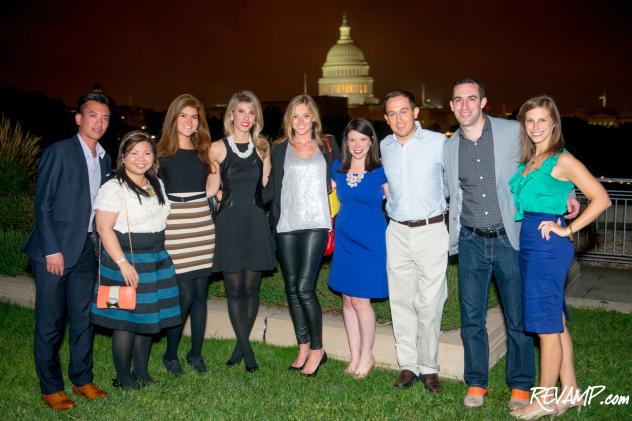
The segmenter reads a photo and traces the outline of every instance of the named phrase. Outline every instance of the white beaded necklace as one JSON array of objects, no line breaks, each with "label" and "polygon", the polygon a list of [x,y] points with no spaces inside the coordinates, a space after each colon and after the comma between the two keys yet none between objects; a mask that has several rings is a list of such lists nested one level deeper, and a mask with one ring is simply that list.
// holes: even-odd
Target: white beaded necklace
[{"label": "white beaded necklace", "polygon": [[248,147],[246,151],[242,152],[237,148],[236,143],[233,137],[228,135],[227,140],[229,145],[232,151],[238,156],[243,159],[249,157],[254,149],[254,144],[251,137],[249,137],[248,142]]},{"label": "white beaded necklace", "polygon": [[349,171],[346,176],[346,184],[350,187],[352,188],[357,187],[359,183],[363,180],[365,172],[355,173]]}]

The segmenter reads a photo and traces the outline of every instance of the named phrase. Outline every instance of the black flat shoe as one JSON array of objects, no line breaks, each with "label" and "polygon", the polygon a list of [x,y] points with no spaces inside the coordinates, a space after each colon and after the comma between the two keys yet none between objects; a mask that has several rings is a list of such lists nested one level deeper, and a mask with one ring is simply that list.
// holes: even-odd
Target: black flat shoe
[{"label": "black flat shoe", "polygon": [[250,373],[253,373],[258,370],[258,366],[256,365],[252,367],[246,367],[246,371]]},{"label": "black flat shoe", "polygon": [[138,382],[141,386],[142,387],[157,383],[156,382],[150,375],[148,378],[142,378],[137,375],[132,370],[132,374],[134,377],[136,382]]},{"label": "black flat shoe", "polygon": [[316,376],[321,366],[325,364],[327,361],[328,360],[326,352],[324,352],[320,362],[314,372],[308,374],[304,373],[302,374],[307,377],[312,377]]},{"label": "black flat shoe", "polygon": [[162,361],[164,366],[168,373],[172,374],[173,375],[179,375],[183,374],[183,369],[179,360],[179,359],[170,360],[166,359],[163,355]]},{"label": "black flat shoe", "polygon": [[128,389],[132,389],[137,390],[141,388],[142,387],[137,378],[132,383],[128,384],[123,384],[118,381],[119,380],[115,378],[112,382],[112,386],[116,388]]},{"label": "black flat shoe", "polygon": [[206,365],[202,357],[200,356],[198,357],[192,356],[189,352],[186,357],[187,362],[191,365],[198,374],[205,374],[208,370]]},{"label": "black flat shoe", "polygon": [[227,367],[231,368],[236,365],[240,363],[238,362],[236,362],[231,360],[227,360],[225,364],[226,364]]},{"label": "black flat shoe", "polygon": [[299,371],[303,369],[304,365],[303,363],[303,365],[299,367],[294,367],[296,366],[290,365],[288,368],[288,370],[293,371]]}]

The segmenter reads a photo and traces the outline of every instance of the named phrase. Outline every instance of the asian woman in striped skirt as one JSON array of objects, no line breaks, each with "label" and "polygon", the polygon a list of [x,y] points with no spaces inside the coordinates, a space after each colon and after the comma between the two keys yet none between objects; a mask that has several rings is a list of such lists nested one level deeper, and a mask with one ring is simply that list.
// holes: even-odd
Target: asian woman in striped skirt
[{"label": "asian woman in striped skirt", "polygon": [[112,386],[136,389],[153,381],[148,371],[148,365],[152,336],[164,329],[181,324],[181,316],[178,287],[172,262],[164,247],[165,229],[169,208],[162,182],[157,178],[155,161],[156,149],[148,134],[141,131],[135,131],[124,136],[120,146],[115,177],[102,186],[95,201],[96,225],[102,244],[100,248],[99,283],[108,286],[132,286],[136,288],[136,306],[132,311],[118,308],[96,308],[96,287],[91,310],[91,320],[93,324],[112,329],[112,350],[116,374]]},{"label": "asian woman in striped skirt", "polygon": [[200,375],[208,370],[202,356],[202,347],[207,315],[207,298],[208,282],[211,271],[214,251],[215,231],[205,191],[209,169],[209,154],[211,139],[203,106],[199,100],[187,94],[176,97],[168,108],[158,146],[158,151],[160,167],[159,176],[164,182],[171,211],[167,221],[165,246],[175,264],[176,276],[180,290],[180,302],[183,314],[183,325],[167,330],[167,348],[163,358],[163,364],[169,373],[177,375],[183,372],[177,352],[186,316],[190,313],[191,331],[191,348],[185,359]]}]

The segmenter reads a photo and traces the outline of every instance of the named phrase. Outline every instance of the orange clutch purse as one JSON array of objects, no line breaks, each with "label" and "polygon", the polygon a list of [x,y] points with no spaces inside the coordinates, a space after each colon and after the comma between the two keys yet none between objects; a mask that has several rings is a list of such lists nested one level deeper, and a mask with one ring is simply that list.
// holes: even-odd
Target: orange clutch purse
[{"label": "orange clutch purse", "polygon": [[97,308],[102,309],[108,309],[113,308],[127,310],[134,310],[136,306],[136,288],[129,286],[107,286],[99,284],[97,296]]},{"label": "orange clutch purse", "polygon": [[[101,268],[101,242],[99,239],[99,250],[98,285],[96,305],[98,309],[108,309],[112,308],[126,310],[134,310],[136,306],[136,288],[131,286],[107,286],[101,284],[100,270]],[[131,235],[128,218],[127,224],[128,226],[128,234],[130,245],[130,250],[132,258],[132,265],[134,265],[134,258]]]}]

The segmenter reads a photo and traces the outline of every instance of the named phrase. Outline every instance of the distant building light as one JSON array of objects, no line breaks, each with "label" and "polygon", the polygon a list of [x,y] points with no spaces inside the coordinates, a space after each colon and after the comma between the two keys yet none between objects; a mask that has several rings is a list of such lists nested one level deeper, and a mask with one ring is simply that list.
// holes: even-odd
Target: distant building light
[{"label": "distant building light", "polygon": [[121,120],[125,120],[125,116],[121,116]]},{"label": "distant building light", "polygon": [[146,130],[147,127],[144,125],[142,127],[141,125],[141,130]]}]

